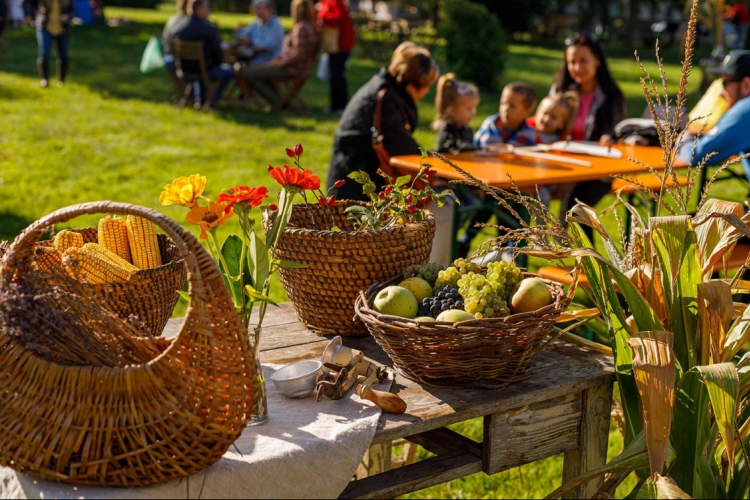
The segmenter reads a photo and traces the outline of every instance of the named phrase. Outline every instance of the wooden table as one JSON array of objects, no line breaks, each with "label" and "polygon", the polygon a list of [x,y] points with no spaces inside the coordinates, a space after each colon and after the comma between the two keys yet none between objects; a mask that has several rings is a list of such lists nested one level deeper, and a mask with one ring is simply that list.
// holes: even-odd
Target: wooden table
[{"label": "wooden table", "polygon": [[[421,385],[398,375],[391,390],[407,401],[407,412],[402,415],[382,414],[367,460],[378,463],[384,472],[352,481],[340,498],[360,498],[393,497],[479,472],[492,474],[564,452],[563,482],[602,464],[606,461],[614,371],[611,358],[556,341],[539,356],[529,379],[497,390],[464,389],[460,390],[437,389]],[[320,357],[329,340],[309,332],[297,319],[291,303],[284,303],[278,308],[269,308],[264,324],[261,346],[262,362],[282,364]],[[391,441],[404,438],[423,447],[437,456],[389,471]],[[363,351],[368,358],[392,366],[390,359],[370,336],[359,338],[344,338],[344,344]],[[445,426],[483,416],[484,439],[479,444],[450,430]],[[602,483],[595,480],[572,491],[571,498],[590,497]]]},{"label": "wooden table", "polygon": [[[616,145],[612,147],[622,152],[624,157],[617,159],[572,154],[553,151],[553,154],[592,162],[592,167],[583,167],[565,163],[514,156],[509,154],[486,156],[471,152],[467,152],[456,155],[446,155],[450,160],[490,186],[508,189],[512,187],[508,174],[520,188],[562,183],[571,183],[609,178],[613,174],[634,175],[647,173],[646,169],[641,165],[631,161],[627,158],[634,158],[658,170],[664,169],[663,155],[661,147]],[[420,167],[421,155],[392,156],[391,165],[409,172],[417,172]],[[450,180],[463,180],[462,175],[448,165],[435,158],[426,160],[437,172],[438,177]]]}]

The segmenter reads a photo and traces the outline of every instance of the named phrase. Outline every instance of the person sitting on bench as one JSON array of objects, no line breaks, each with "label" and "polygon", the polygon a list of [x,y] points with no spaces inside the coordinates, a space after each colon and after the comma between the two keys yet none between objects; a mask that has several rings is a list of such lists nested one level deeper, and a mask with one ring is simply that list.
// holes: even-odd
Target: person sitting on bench
[{"label": "person sitting on bench", "polygon": [[312,3],[308,0],[293,0],[291,7],[291,12],[294,23],[290,34],[286,37],[281,55],[266,64],[245,68],[242,73],[242,78],[250,89],[254,90],[269,102],[272,110],[279,110],[284,99],[274,81],[279,80],[306,80],[312,74],[317,48],[317,31],[314,26],[315,15]]}]

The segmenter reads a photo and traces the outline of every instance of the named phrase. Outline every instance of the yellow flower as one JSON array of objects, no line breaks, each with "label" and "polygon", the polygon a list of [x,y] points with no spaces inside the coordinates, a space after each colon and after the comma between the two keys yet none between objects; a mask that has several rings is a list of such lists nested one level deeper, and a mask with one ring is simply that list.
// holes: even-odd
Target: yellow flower
[{"label": "yellow flower", "polygon": [[202,195],[207,183],[206,177],[199,174],[194,174],[188,177],[183,176],[176,179],[170,184],[166,185],[160,196],[159,200],[162,205],[169,205],[173,204],[182,205],[190,208],[194,207],[198,198]]},{"label": "yellow flower", "polygon": [[202,207],[196,204],[192,208],[186,217],[186,221],[191,224],[197,225],[201,227],[201,232],[200,239],[207,239],[207,232],[224,224],[233,215],[232,211],[225,212],[228,204],[225,202],[218,202],[210,201],[208,207]]}]

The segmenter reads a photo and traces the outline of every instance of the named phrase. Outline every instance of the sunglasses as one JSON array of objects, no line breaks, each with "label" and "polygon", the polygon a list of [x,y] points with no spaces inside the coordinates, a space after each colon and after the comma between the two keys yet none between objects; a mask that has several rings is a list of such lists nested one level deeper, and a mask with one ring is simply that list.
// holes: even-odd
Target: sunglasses
[{"label": "sunglasses", "polygon": [[729,78],[727,79],[723,79],[722,82],[723,88],[726,89],[729,85],[733,83],[739,82],[742,80],[738,78]]}]

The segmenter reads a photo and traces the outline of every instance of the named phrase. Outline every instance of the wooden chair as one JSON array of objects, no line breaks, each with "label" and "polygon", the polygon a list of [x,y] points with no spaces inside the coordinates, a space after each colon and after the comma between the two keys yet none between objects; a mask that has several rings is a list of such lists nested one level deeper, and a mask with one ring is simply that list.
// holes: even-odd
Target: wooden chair
[{"label": "wooden chair", "polygon": [[[179,102],[179,107],[184,107],[190,95],[197,90],[196,83],[199,83],[201,89],[205,94],[201,96],[202,105],[200,99],[195,105],[196,109],[209,110],[219,84],[218,81],[211,82],[209,79],[204,55],[202,42],[191,42],[179,40],[172,40],[172,51],[175,61],[175,68],[177,77],[186,84]],[[199,72],[187,72],[182,69],[187,62],[192,62],[194,66],[198,66]]]}]

